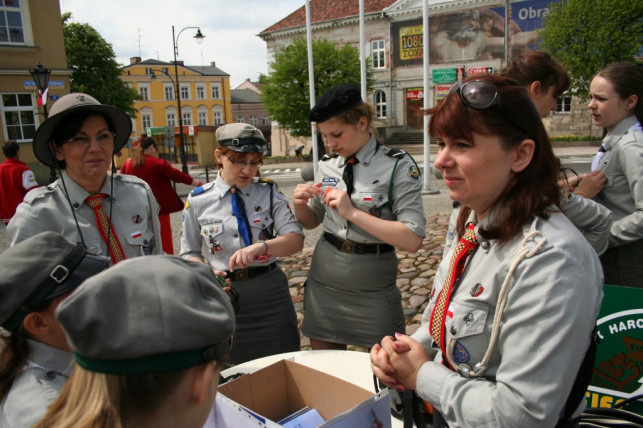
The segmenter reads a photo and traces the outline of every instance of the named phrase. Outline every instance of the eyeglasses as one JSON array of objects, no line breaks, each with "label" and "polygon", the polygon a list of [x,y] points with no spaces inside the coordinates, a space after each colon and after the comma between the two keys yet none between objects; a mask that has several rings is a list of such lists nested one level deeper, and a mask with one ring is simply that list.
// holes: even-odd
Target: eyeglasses
[{"label": "eyeglasses", "polygon": [[72,144],[77,147],[88,147],[94,139],[100,147],[114,142],[115,134],[112,132],[105,132],[95,137],[83,136],[77,136],[73,137],[65,142]]},{"label": "eyeglasses", "polygon": [[465,105],[478,110],[484,110],[497,105],[500,109],[506,118],[510,120],[516,127],[528,136],[530,136],[530,132],[519,120],[515,113],[501,102],[501,97],[497,87],[492,83],[482,80],[474,80],[463,84],[462,81],[458,81],[449,89],[447,97],[459,89],[460,97]]},{"label": "eyeglasses", "polygon": [[264,163],[261,161],[246,162],[244,161],[231,159],[228,155],[224,155],[235,167],[242,168],[246,166],[248,166],[254,169],[261,167]]}]

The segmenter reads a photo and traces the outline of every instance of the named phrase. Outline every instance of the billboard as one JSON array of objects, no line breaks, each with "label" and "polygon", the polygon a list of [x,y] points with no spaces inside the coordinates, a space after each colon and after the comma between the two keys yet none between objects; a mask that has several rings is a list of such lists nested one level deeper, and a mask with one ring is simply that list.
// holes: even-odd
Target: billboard
[{"label": "billboard", "polygon": [[[429,16],[429,63],[457,62],[491,59],[505,59],[505,7],[490,7]],[[551,0],[527,0],[511,3],[511,18],[509,25],[510,57],[529,49],[537,49],[541,39],[538,33],[543,24],[543,17],[548,16]],[[424,38],[422,20],[417,19],[408,21],[392,23],[391,27],[394,53],[393,60],[394,66],[421,65],[423,57]]]}]

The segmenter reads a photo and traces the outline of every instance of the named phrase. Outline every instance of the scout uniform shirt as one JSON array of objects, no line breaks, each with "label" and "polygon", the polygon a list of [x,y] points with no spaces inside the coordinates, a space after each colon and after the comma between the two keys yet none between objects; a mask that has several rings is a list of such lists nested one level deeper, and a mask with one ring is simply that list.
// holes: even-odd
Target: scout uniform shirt
[{"label": "scout uniform shirt", "polygon": [[[426,220],[424,214],[421,195],[422,182],[417,166],[410,156],[400,151],[393,157],[388,154],[393,149],[380,145],[371,134],[370,140],[359,151],[355,156],[359,162],[353,165],[354,183],[354,190],[351,196],[351,201],[356,208],[382,219],[401,221],[416,235],[424,237]],[[311,198],[308,204],[314,212],[316,221],[323,222],[323,230],[338,237],[362,243],[383,243],[354,224],[350,224],[338,214],[336,210],[326,207],[322,201],[322,197]],[[320,164],[314,181],[322,183],[322,192],[328,187],[346,190],[346,185],[342,179],[346,159],[338,156],[325,156]]]},{"label": "scout uniform shirt", "polygon": [[[13,245],[42,231],[56,231],[72,242],[84,242],[89,254],[109,256],[107,247],[101,236],[94,211],[85,201],[90,194],[70,178],[67,172],[62,170],[60,179],[45,187],[40,187],[28,193],[23,202],[18,207],[15,215],[7,228]],[[113,191],[110,192],[111,175],[107,176],[100,192],[109,195],[103,202],[103,210],[111,219],[111,223],[121,245],[126,258],[154,254],[162,254],[158,217],[159,207],[147,183],[133,176],[116,174],[113,178]],[[62,179],[69,195],[69,202],[66,197]],[[74,215],[79,223],[77,228]],[[82,234],[79,237],[78,227]]]},{"label": "scout uniform shirt", "polygon": [[[227,271],[229,259],[236,251],[246,246],[238,230],[237,220],[232,211],[230,187],[219,174],[216,180],[194,189],[188,197],[183,213],[183,229],[180,254],[182,258],[197,257],[203,258],[203,252],[213,269]],[[287,199],[272,181],[255,178],[247,187],[239,190],[239,194],[243,200],[251,231],[251,241],[267,240],[273,237],[293,232],[303,235],[302,227],[296,220],[290,209]],[[264,266],[275,261],[273,256],[267,263],[254,262],[251,266]]]}]

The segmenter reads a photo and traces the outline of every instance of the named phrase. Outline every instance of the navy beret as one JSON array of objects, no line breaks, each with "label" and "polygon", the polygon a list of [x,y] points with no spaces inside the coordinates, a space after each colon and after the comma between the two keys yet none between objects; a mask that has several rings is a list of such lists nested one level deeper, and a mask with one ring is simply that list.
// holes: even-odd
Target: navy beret
[{"label": "navy beret", "polygon": [[326,91],[309,112],[308,117],[311,122],[323,122],[362,103],[360,87],[352,84],[344,84],[332,88]]}]

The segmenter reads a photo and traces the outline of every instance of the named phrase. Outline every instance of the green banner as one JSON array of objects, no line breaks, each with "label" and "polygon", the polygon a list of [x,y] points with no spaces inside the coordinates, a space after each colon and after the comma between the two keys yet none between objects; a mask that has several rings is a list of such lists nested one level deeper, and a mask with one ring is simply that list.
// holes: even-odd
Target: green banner
[{"label": "green banner", "polygon": [[432,78],[434,84],[445,83],[452,83],[456,81],[456,68],[446,68],[444,69],[436,69],[432,70]]},{"label": "green banner", "polygon": [[[611,407],[631,397],[643,393],[643,289],[609,285],[605,285],[603,301],[597,322],[597,328],[601,340],[597,351],[596,362],[591,381],[586,394],[586,403],[588,407]],[[643,404],[639,401],[627,406],[626,409],[643,415]]]}]

